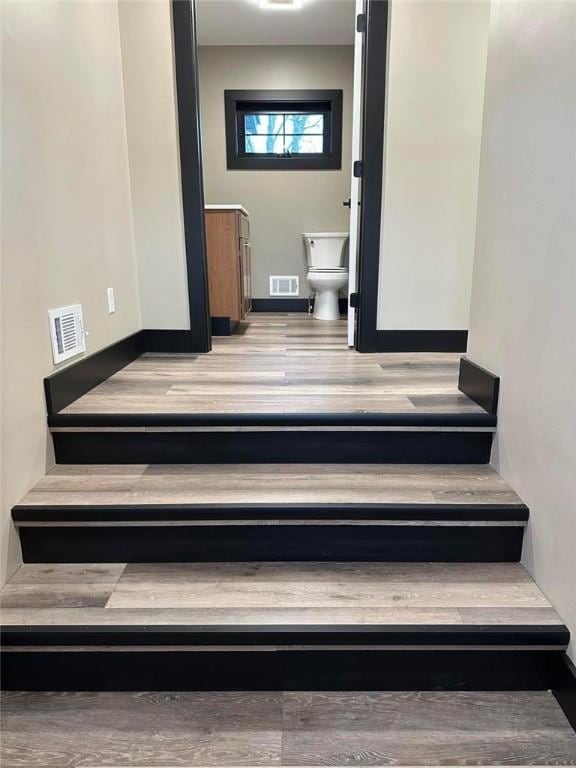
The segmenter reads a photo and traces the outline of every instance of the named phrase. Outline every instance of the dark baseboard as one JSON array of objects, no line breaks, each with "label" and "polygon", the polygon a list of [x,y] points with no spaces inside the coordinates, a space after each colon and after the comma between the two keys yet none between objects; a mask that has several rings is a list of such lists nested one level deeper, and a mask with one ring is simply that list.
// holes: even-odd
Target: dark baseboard
[{"label": "dark baseboard", "polygon": [[307,463],[313,462],[358,463],[438,463],[461,464],[487,463],[490,458],[492,432],[479,431],[351,431],[345,430],[301,431],[278,430],[274,431],[100,431],[52,432],[57,463],[71,464],[152,463]]},{"label": "dark baseboard", "polygon": [[56,372],[44,379],[44,386],[48,415],[56,413],[98,385],[145,353],[194,353],[198,351],[194,335],[188,330],[143,329]]},{"label": "dark baseboard", "polygon": [[519,562],[522,550],[523,525],[436,525],[398,524],[384,525],[329,523],[311,525],[285,524],[172,524],[120,523],[109,524],[24,525],[19,528],[24,563],[207,562],[299,562],[304,561],[327,562]]},{"label": "dark baseboard", "polygon": [[210,320],[211,322],[211,334],[214,336],[229,336],[233,334],[239,326],[239,322],[231,320],[231,318],[227,316],[211,316]]},{"label": "dark baseboard", "polygon": [[145,329],[141,331],[142,337],[142,341],[143,353],[174,354],[182,353],[193,354],[200,353],[193,334],[188,330],[154,329]]},{"label": "dark baseboard", "polygon": [[[548,690],[561,662],[561,653],[557,651],[513,650],[432,650],[428,648],[413,650],[260,650],[253,648],[249,650],[161,650],[99,649],[93,652],[87,647],[82,650],[59,650],[31,652],[5,651],[2,655],[2,686],[4,690],[48,691],[187,691],[216,690],[321,691],[388,690],[392,691],[443,690],[475,691]],[[76,642],[83,645],[80,635]]]},{"label": "dark baseboard", "polygon": [[302,312],[304,313],[309,311],[309,300],[306,298],[252,298],[251,307],[251,312],[257,313],[260,312],[271,313],[275,312],[282,313]]},{"label": "dark baseboard", "polygon": [[56,413],[130,363],[144,352],[142,331],[139,331],[55,373],[44,379],[44,388],[48,413]]},{"label": "dark baseboard", "polygon": [[[252,304],[251,311],[256,313],[260,312],[273,313],[301,312],[305,313],[309,312],[310,306],[314,307],[314,299],[310,300],[306,298],[252,298]],[[342,315],[347,314],[348,298],[339,298],[339,310]]]},{"label": "dark baseboard", "polygon": [[558,671],[557,679],[552,687],[552,691],[573,729],[576,733],[576,667],[567,655],[563,655],[562,664]]},{"label": "dark baseboard", "polygon": [[466,352],[468,330],[376,330],[369,335],[365,330],[363,345],[359,351],[368,353],[397,352]]},{"label": "dark baseboard", "polygon": [[491,414],[496,414],[498,405],[499,387],[500,381],[499,377],[466,358],[460,359],[460,365],[458,387],[461,391]]}]

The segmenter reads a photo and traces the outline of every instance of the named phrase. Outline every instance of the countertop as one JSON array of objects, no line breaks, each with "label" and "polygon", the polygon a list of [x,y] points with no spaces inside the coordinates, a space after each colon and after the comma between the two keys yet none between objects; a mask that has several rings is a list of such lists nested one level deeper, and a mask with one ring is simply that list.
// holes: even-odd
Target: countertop
[{"label": "countertop", "polygon": [[246,209],[240,204],[205,204],[205,210],[238,210],[246,216],[250,215]]}]

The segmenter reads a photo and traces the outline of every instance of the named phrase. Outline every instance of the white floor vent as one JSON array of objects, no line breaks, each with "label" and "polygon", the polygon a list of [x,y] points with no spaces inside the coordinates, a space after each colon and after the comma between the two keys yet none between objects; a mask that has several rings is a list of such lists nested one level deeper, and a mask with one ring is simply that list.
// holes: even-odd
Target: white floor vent
[{"label": "white floor vent", "polygon": [[51,310],[49,310],[49,316],[53,356],[54,363],[57,364],[84,352],[86,348],[82,312],[82,306],[78,304]]},{"label": "white floor vent", "polygon": [[299,276],[270,276],[270,296],[299,296]]}]

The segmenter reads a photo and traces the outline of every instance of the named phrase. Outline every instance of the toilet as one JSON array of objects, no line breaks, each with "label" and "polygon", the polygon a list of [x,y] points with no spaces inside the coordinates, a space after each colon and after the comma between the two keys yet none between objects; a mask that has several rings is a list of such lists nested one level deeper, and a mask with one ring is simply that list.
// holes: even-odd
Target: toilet
[{"label": "toilet", "polygon": [[320,232],[318,233],[303,233],[308,267],[307,279],[315,294],[315,299],[313,317],[320,320],[336,320],[340,318],[339,305],[339,291],[348,285],[348,268],[344,266],[346,247],[349,235],[344,232]]}]

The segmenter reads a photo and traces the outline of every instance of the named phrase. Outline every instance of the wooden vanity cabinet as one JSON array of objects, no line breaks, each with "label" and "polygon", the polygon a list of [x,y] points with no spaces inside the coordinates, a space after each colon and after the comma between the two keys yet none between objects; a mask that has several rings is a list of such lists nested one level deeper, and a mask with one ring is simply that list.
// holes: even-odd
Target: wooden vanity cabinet
[{"label": "wooden vanity cabinet", "polygon": [[250,224],[248,216],[240,209],[211,209],[205,211],[206,234],[210,312],[212,320],[212,332],[218,335],[229,334],[251,309],[251,283]]}]

